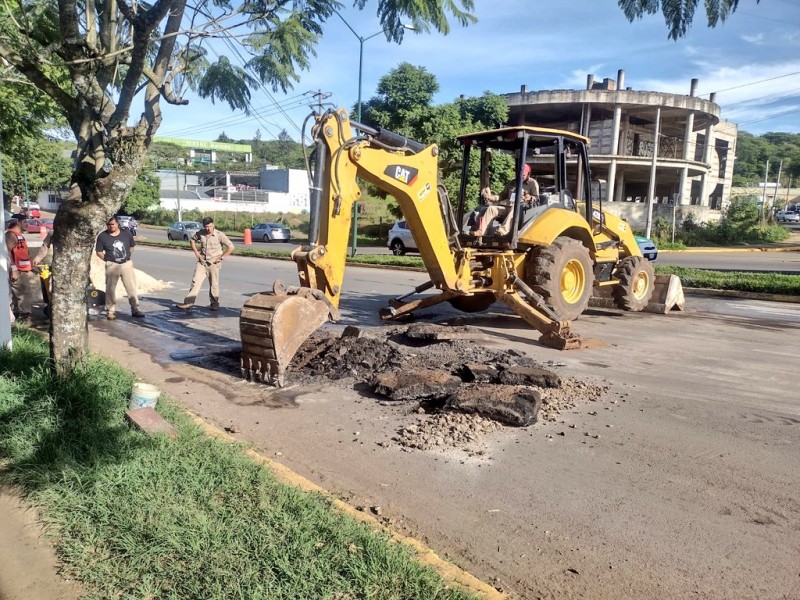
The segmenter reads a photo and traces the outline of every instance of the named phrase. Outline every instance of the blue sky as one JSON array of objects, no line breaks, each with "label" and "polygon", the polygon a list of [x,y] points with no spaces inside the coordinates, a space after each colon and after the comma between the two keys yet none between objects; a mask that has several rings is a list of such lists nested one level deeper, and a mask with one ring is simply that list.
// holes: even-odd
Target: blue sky
[{"label": "blue sky", "polygon": [[[739,128],[757,135],[770,131],[800,133],[800,0],[740,0],[739,9],[724,24],[708,29],[702,4],[688,35],[679,41],[668,40],[666,26],[660,13],[629,24],[614,0],[574,0],[567,2],[520,0],[475,0],[478,23],[465,28],[455,25],[449,34],[407,32],[402,45],[387,42],[382,34],[364,42],[363,101],[373,96],[379,79],[402,62],[424,67],[437,78],[440,88],[435,103],[450,102],[460,95],[477,96],[488,90],[497,93],[517,92],[524,83],[530,91],[545,89],[583,89],[589,73],[597,80],[616,79],[618,69],[624,69],[626,88],[688,94],[691,78],[699,79],[697,94],[706,98],[713,91],[722,109],[722,118],[739,124]],[[223,131],[234,139],[251,139],[258,128],[263,139],[274,139],[283,128],[296,140],[312,101],[308,93],[320,90],[331,95],[325,102],[350,108],[357,100],[359,41],[339,18],[329,19],[315,59],[289,94],[276,94],[267,89],[253,90],[252,105],[259,117],[230,111],[227,106],[190,96],[189,107],[164,107],[165,119],[158,135],[213,140]],[[364,11],[342,10],[342,15],[359,35],[365,38],[381,30],[372,0]]]}]

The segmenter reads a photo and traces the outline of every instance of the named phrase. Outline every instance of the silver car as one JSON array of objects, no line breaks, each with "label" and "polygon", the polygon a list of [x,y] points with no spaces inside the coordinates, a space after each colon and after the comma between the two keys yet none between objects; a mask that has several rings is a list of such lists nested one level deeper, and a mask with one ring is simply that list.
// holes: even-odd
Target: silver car
[{"label": "silver car", "polygon": [[266,243],[277,241],[290,241],[291,234],[290,229],[280,223],[259,223],[251,229],[252,240],[260,240]]},{"label": "silver car", "polygon": [[786,222],[784,223],[793,222],[795,223],[800,222],[800,213],[793,211],[787,211],[781,210],[776,213],[776,217],[778,222]]},{"label": "silver car", "polygon": [[167,231],[167,236],[168,240],[182,240],[187,241],[197,233],[203,227],[201,223],[193,221],[180,221],[172,224]]},{"label": "silver car", "polygon": [[389,232],[387,245],[394,255],[400,256],[405,255],[407,251],[418,251],[417,246],[412,234],[405,219],[396,222]]}]

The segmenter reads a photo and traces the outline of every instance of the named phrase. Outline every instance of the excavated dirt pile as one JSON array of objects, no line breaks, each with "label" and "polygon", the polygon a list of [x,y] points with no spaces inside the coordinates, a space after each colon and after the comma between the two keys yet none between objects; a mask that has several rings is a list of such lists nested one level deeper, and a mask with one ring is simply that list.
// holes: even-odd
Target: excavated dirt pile
[{"label": "excavated dirt pile", "polygon": [[320,377],[372,393],[385,402],[417,402],[420,407],[418,414],[428,417],[400,429],[396,441],[405,447],[425,449],[436,446],[461,446],[477,440],[480,436],[499,427],[498,423],[514,426],[527,426],[539,420],[555,421],[559,412],[574,407],[576,402],[597,400],[607,391],[606,387],[564,378],[515,350],[500,351],[489,348],[483,335],[474,327],[415,324],[410,326],[366,332],[354,327],[347,327],[340,337],[322,331],[311,337],[298,351],[288,370],[286,383],[301,384]]}]

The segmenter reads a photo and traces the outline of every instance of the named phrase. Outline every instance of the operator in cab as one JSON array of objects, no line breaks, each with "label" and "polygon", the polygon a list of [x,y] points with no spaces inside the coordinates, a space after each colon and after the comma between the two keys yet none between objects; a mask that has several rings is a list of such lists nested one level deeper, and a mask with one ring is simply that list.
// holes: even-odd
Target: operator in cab
[{"label": "operator in cab", "polygon": [[[498,195],[493,194],[488,186],[481,190],[481,199],[484,204],[479,209],[479,213],[475,221],[475,228],[469,233],[475,237],[483,237],[492,222],[496,219],[503,221],[514,204],[515,198],[517,181],[515,177],[509,182],[504,190]],[[523,167],[522,202],[528,205],[537,205],[539,196],[539,186],[537,181],[531,177],[531,166],[526,163]],[[497,231],[498,236],[508,234],[508,227],[503,225]]]}]

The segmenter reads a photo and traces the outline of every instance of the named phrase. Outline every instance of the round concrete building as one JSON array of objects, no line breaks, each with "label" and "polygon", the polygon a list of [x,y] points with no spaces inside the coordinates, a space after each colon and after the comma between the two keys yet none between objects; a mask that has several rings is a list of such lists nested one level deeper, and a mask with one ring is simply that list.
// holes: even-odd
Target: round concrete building
[{"label": "round concrete building", "polygon": [[717,220],[730,195],[737,129],[735,124],[720,120],[720,108],[714,101],[714,94],[707,100],[696,96],[697,80],[692,80],[687,95],[648,91],[637,91],[624,87],[624,71],[619,70],[616,80],[595,81],[594,75],[588,75],[586,89],[529,91],[524,84],[519,93],[503,94],[509,107],[509,124],[542,126],[577,132],[592,139],[589,151],[595,193],[607,203],[606,208],[630,221],[636,226],[643,226],[647,220],[647,201],[652,198],[653,214],[681,220],[689,214],[697,221]]}]

